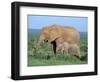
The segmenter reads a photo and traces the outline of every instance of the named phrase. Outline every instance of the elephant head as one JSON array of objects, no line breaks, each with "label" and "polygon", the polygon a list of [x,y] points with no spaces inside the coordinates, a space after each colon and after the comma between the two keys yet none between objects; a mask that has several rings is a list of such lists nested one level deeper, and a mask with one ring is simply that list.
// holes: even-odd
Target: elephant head
[{"label": "elephant head", "polygon": [[49,35],[50,31],[50,28],[49,27],[45,27],[41,30],[40,34],[39,39],[36,45],[37,48],[39,48],[41,43],[44,42],[48,42],[49,41],[49,37],[50,33]]},{"label": "elephant head", "polygon": [[59,37],[60,33],[59,35],[59,31],[56,27],[56,25],[52,25],[50,26],[44,27],[41,31],[40,36],[38,41],[38,45],[40,45],[41,42],[51,42],[55,40],[55,39]]}]

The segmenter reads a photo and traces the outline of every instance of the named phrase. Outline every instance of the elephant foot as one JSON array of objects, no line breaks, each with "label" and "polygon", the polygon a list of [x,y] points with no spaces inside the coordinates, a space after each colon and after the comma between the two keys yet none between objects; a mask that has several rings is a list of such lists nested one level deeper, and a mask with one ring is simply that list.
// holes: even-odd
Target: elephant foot
[{"label": "elephant foot", "polygon": [[81,56],[75,55],[74,56],[80,60],[81,60]]}]

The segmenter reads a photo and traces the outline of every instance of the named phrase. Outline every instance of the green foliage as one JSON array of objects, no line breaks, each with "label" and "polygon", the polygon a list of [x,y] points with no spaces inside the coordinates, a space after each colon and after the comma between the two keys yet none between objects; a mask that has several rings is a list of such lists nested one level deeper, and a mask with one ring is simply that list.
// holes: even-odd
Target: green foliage
[{"label": "green foliage", "polygon": [[87,54],[88,56],[87,51],[87,38],[82,38],[80,42],[80,48],[81,54],[81,58],[79,59],[76,57],[70,54],[64,54],[60,53],[54,54],[53,52],[52,45],[48,43],[44,43],[40,45],[42,46],[38,49],[35,48],[35,46],[39,37],[39,36],[38,34],[34,36],[30,34],[29,33],[28,40],[28,66],[43,66],[58,65],[71,65],[75,64],[73,65],[78,64],[86,64],[87,62]]}]

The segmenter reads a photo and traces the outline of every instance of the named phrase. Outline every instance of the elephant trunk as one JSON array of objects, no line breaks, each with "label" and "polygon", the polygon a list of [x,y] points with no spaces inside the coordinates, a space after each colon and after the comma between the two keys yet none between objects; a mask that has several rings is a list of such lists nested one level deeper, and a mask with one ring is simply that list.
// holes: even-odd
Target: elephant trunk
[{"label": "elephant trunk", "polygon": [[40,35],[38,42],[36,43],[36,47],[37,49],[40,48],[40,44],[44,41],[44,38],[41,36]]}]

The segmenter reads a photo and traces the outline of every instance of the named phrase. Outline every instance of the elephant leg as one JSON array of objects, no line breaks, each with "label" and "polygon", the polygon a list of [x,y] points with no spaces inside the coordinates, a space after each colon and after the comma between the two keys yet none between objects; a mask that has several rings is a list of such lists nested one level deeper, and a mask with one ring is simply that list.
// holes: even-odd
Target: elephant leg
[{"label": "elephant leg", "polygon": [[62,48],[61,47],[60,52],[64,54],[64,49]]},{"label": "elephant leg", "polygon": [[80,59],[80,47],[78,46],[77,45],[76,50],[75,56]]},{"label": "elephant leg", "polygon": [[75,45],[71,45],[68,52],[73,55],[77,57],[78,58],[80,58],[80,47],[78,45],[74,44]]},{"label": "elephant leg", "polygon": [[64,51],[68,56],[68,49],[65,49]]},{"label": "elephant leg", "polygon": [[76,57],[77,56],[79,59],[80,57],[80,48],[78,46],[77,51]]},{"label": "elephant leg", "polygon": [[60,48],[56,47],[56,52],[57,54],[60,50]]}]

